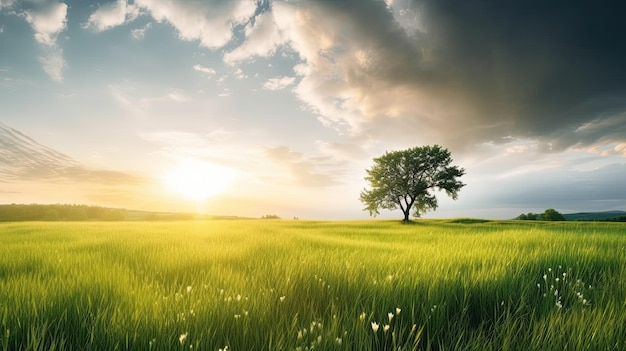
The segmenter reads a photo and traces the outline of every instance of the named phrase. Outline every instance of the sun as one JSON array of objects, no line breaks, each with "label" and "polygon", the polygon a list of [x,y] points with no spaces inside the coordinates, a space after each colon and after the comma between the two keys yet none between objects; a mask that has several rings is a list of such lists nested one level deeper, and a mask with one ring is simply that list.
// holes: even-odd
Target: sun
[{"label": "sun", "polygon": [[194,159],[184,159],[167,173],[164,178],[165,183],[170,190],[182,197],[190,200],[203,201],[210,197],[226,191],[230,184],[232,177],[231,171],[223,167]]}]

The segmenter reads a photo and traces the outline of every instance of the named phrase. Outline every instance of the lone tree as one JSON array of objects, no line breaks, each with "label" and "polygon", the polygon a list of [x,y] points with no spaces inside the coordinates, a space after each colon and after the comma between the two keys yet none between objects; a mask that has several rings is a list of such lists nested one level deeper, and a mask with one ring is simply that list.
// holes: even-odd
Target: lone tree
[{"label": "lone tree", "polygon": [[404,212],[403,222],[408,222],[411,208],[415,207],[414,216],[419,217],[428,210],[435,210],[438,206],[437,197],[431,192],[443,190],[455,201],[458,197],[458,192],[464,185],[458,178],[465,174],[465,170],[456,166],[451,166],[452,159],[448,150],[437,145],[431,146],[416,147],[405,150],[388,152],[378,158],[374,158],[374,165],[368,170],[365,178],[371,185],[371,190],[364,189],[360,194],[360,198],[371,216],[377,216],[380,208],[392,210],[399,208]]}]

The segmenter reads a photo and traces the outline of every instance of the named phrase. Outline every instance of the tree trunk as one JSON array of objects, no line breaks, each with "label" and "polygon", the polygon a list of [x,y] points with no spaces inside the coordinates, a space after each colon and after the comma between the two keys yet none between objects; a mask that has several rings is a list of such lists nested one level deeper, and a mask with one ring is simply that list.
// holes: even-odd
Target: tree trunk
[{"label": "tree trunk", "polygon": [[415,198],[408,194],[406,195],[405,195],[404,199],[406,206],[401,206],[402,212],[403,210],[404,216],[403,223],[407,223],[410,222],[409,215],[410,217],[410,211],[413,204],[415,200]]},{"label": "tree trunk", "polygon": [[410,221],[409,218],[410,213],[410,209],[406,209],[406,210],[403,209],[404,216],[403,223],[406,223]]}]

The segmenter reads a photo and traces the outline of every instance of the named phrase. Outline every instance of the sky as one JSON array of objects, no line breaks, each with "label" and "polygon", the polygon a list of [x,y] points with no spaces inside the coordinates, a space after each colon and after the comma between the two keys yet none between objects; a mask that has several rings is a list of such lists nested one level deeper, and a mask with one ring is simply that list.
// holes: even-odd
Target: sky
[{"label": "sky", "polygon": [[[520,214],[553,208],[563,213],[626,209],[626,24],[617,2],[550,1],[380,0],[120,0],[116,1],[0,0],[0,203],[70,203],[138,209],[259,217],[268,214],[305,219],[369,219],[358,194],[370,185],[363,179],[374,158],[388,151],[438,144],[451,151],[453,164],[465,168],[464,186],[456,202],[439,193],[440,208],[425,217],[512,218]],[[401,218],[401,211],[382,210],[378,218]]]}]

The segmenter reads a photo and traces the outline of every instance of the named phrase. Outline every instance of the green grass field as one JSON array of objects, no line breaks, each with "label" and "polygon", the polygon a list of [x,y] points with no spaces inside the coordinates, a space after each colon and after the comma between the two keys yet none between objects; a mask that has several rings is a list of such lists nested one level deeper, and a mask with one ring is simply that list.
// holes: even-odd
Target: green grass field
[{"label": "green grass field", "polygon": [[324,222],[265,220],[226,220],[212,221],[90,223],[52,222],[0,223],[0,350],[395,350],[626,350],[626,226],[622,223],[594,223],[514,221],[428,220],[405,226],[393,221]]}]

